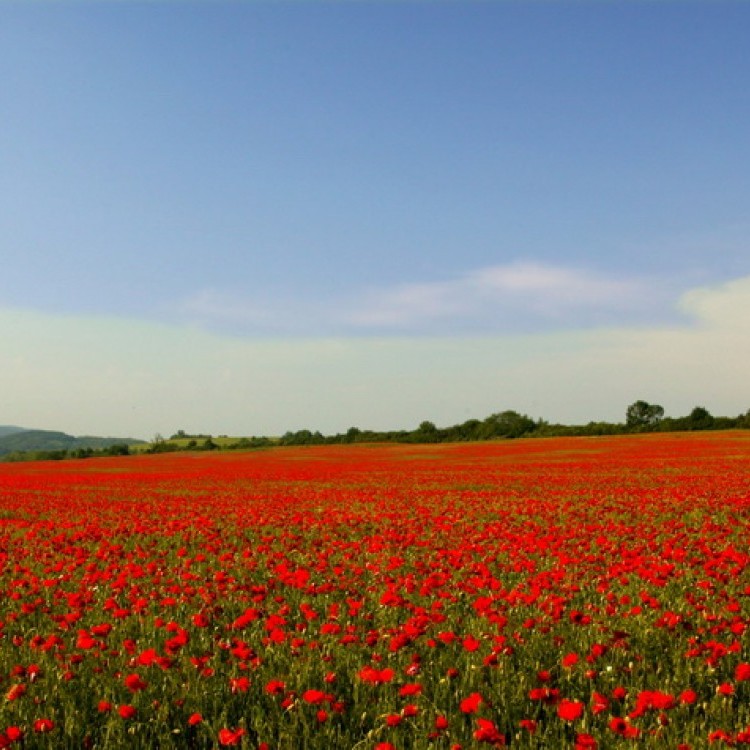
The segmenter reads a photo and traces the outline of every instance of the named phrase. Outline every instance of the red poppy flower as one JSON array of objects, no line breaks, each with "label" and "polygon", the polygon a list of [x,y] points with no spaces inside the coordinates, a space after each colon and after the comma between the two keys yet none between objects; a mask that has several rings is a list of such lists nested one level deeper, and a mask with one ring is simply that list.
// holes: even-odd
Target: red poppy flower
[{"label": "red poppy flower", "polygon": [[36,720],[33,725],[34,732],[39,733],[48,733],[52,731],[55,727],[54,723],[50,720],[45,718],[41,718]]},{"label": "red poppy flower", "polygon": [[126,704],[120,706],[118,709],[119,716],[125,720],[129,720],[133,718],[137,715],[137,709],[131,705]]},{"label": "red poppy flower", "polygon": [[449,725],[448,719],[442,715],[438,715],[435,720],[435,729],[439,731],[443,731],[447,729]]},{"label": "red poppy flower", "polygon": [[143,690],[147,687],[147,683],[137,674],[131,674],[126,676],[124,680],[125,685],[131,692],[135,693]]},{"label": "red poppy flower", "polygon": [[24,735],[23,731],[19,727],[15,726],[9,726],[5,731],[6,735],[11,742],[19,742],[23,739]]},{"label": "red poppy flower", "polygon": [[476,713],[481,705],[484,701],[481,695],[475,692],[471,694],[460,702],[460,709],[462,713],[469,714]]},{"label": "red poppy flower", "polygon": [[491,744],[494,746],[505,746],[505,735],[501,734],[498,729],[492,721],[478,717],[477,721],[478,727],[474,733],[474,737],[477,741]]},{"label": "red poppy flower", "polygon": [[557,708],[558,717],[566,721],[574,721],[578,719],[583,715],[585,707],[582,702],[567,700],[569,699],[562,699]]},{"label": "red poppy flower", "polygon": [[402,686],[399,691],[399,695],[403,697],[415,695],[419,695],[422,691],[422,685],[418,683],[413,683],[411,684],[407,684]]},{"label": "red poppy flower", "polygon": [[232,746],[240,744],[242,737],[246,734],[246,730],[244,728],[240,728],[233,730],[224,727],[223,729],[219,730],[218,737],[219,744],[223,746]]},{"label": "red poppy flower", "polygon": [[575,750],[597,750],[598,744],[596,740],[591,734],[581,733],[575,737]]},{"label": "red poppy flower", "polygon": [[230,678],[230,689],[233,694],[245,693],[249,690],[250,686],[250,679],[244,676],[237,678]]},{"label": "red poppy flower", "polygon": [[308,689],[302,696],[304,701],[311,704],[319,704],[326,700],[326,695],[323,691],[312,689]]},{"label": "red poppy flower", "polygon": [[283,694],[286,688],[286,684],[282,681],[278,680],[270,680],[265,687],[265,691],[270,694]]}]

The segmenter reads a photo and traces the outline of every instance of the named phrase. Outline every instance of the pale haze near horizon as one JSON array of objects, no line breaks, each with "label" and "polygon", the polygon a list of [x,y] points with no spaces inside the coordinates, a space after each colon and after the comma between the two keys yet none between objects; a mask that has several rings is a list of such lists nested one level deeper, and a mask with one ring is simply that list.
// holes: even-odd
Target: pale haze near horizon
[{"label": "pale haze near horizon", "polygon": [[289,429],[412,428],[425,418],[444,426],[510,408],[555,422],[622,421],[627,404],[644,397],[679,417],[699,403],[715,414],[734,416],[750,408],[750,274],[748,245],[750,59],[745,50],[750,7],[732,3],[485,4],[53,3],[0,5],[0,60],[6,84],[0,96],[0,345],[0,424],[144,438],[181,429],[218,434],[279,434]]}]

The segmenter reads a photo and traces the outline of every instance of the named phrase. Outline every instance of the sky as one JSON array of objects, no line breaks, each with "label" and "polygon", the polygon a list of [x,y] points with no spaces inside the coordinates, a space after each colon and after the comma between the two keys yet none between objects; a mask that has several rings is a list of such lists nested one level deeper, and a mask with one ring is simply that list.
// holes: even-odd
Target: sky
[{"label": "sky", "polygon": [[623,421],[627,405],[642,398],[679,417],[698,405],[732,417],[750,408],[750,61],[750,5],[738,2],[588,2],[226,1],[0,1],[0,423],[86,434],[149,437],[181,430],[234,435],[274,435],[295,429],[412,428],[427,418],[442,426],[511,409],[553,422]]}]

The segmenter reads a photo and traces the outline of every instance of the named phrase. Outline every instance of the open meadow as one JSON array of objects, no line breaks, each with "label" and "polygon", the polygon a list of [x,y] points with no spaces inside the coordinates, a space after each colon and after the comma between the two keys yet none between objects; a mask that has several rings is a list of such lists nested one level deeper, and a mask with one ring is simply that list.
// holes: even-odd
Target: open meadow
[{"label": "open meadow", "polygon": [[750,745],[750,431],[429,445],[328,446],[225,453],[176,454],[0,465],[0,747],[51,748],[357,748],[361,750],[481,748],[697,748]]}]

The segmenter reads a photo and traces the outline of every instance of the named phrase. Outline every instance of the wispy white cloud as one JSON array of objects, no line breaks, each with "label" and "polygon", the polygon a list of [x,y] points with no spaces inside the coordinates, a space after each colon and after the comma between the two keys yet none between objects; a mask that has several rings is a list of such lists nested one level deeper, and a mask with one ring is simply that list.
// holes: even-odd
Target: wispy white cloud
[{"label": "wispy white cloud", "polygon": [[579,321],[581,313],[589,312],[598,316],[637,310],[649,285],[640,279],[614,279],[582,270],[532,263],[516,263],[480,268],[455,279],[440,282],[405,284],[390,289],[372,290],[364,298],[362,308],[350,317],[352,323],[364,326],[387,326],[405,329],[448,321],[467,326],[476,325],[483,330],[494,327],[507,330],[525,322],[535,327],[570,324],[572,317]]},{"label": "wispy white cloud", "polygon": [[203,290],[181,304],[177,310],[192,320],[212,327],[231,328],[245,333],[334,334],[421,334],[522,332],[596,326],[619,322],[644,322],[650,317],[674,316],[674,297],[670,298],[671,287],[636,277],[616,278],[586,270],[528,262],[482,267],[446,280],[416,282],[353,290],[334,299],[311,299],[302,294],[293,297],[250,299],[216,290]]}]

